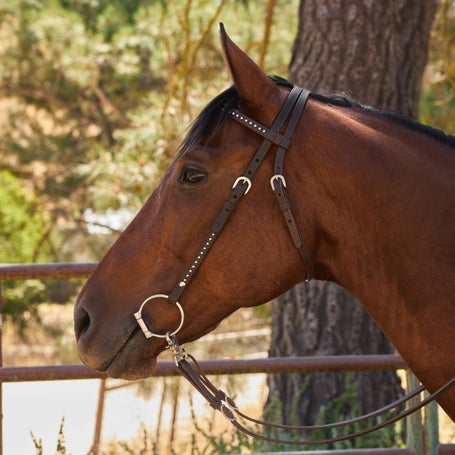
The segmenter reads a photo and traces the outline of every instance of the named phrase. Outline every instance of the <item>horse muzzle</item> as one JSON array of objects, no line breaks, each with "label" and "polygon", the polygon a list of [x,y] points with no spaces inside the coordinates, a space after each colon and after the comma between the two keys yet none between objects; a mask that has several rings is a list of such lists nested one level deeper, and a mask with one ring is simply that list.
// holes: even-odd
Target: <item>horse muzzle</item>
[{"label": "horse muzzle", "polygon": [[147,377],[153,374],[156,364],[156,357],[166,346],[165,341],[160,339],[146,340],[133,315],[125,318],[121,323],[100,317],[99,313],[80,296],[74,310],[74,323],[79,357],[84,364],[98,371],[106,371],[110,377],[129,379],[139,379]]}]

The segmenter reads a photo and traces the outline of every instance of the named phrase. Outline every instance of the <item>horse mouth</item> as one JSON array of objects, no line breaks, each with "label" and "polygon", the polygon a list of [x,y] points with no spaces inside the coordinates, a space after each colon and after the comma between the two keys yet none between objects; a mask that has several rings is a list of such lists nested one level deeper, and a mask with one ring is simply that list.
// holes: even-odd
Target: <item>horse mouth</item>
[{"label": "horse mouth", "polygon": [[161,340],[157,339],[153,340],[145,340],[141,331],[137,326],[123,343],[109,363],[105,366],[104,370],[110,377],[129,380],[139,380],[152,376],[156,368],[158,354],[164,349],[164,345]]},{"label": "horse mouth", "polygon": [[97,336],[96,340],[84,333],[80,326],[76,328],[79,355],[83,363],[89,367],[101,372],[106,372],[109,377],[130,380],[134,380],[143,379],[152,375],[155,371],[157,360],[157,356],[164,348],[159,339],[146,341],[135,320],[129,325],[122,330],[123,333],[115,340],[110,337],[100,340]]},{"label": "horse mouth", "polygon": [[109,377],[130,380],[139,380],[152,376],[156,368],[157,358],[156,356],[135,356],[134,360],[132,360],[128,349],[125,349],[126,345],[115,356],[105,370]]}]

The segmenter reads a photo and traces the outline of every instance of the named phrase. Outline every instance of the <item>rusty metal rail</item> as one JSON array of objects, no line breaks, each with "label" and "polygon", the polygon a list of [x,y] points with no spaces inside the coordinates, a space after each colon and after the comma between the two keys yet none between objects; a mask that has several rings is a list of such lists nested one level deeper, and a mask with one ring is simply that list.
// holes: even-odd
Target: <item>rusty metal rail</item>
[{"label": "rusty metal rail", "polygon": [[93,262],[87,263],[53,263],[21,264],[0,264],[0,280],[20,280],[40,278],[41,279],[47,278],[56,279],[62,278],[64,279],[82,277],[88,277],[94,270],[97,264]]},{"label": "rusty metal rail", "polygon": [[[405,368],[405,364],[399,356],[391,355],[383,355],[369,356],[364,355],[360,356],[338,356],[285,358],[285,357],[250,359],[203,360],[197,361],[206,375],[222,375],[266,373],[277,373],[282,374],[316,372],[396,370]],[[62,365],[23,367],[4,367],[0,369],[0,382],[20,382],[61,380],[107,378],[106,374],[98,372],[83,365]],[[159,361],[153,376],[157,377],[180,376],[179,372],[173,361]]]}]

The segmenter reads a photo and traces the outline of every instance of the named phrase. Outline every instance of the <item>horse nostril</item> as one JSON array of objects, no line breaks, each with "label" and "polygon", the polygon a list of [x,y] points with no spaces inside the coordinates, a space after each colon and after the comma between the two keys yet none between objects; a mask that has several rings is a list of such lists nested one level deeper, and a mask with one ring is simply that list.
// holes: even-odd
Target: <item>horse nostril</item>
[{"label": "horse nostril", "polygon": [[77,308],[75,312],[75,328],[76,338],[79,339],[79,337],[83,335],[89,328],[90,324],[90,317],[87,311],[86,311],[82,308]]}]

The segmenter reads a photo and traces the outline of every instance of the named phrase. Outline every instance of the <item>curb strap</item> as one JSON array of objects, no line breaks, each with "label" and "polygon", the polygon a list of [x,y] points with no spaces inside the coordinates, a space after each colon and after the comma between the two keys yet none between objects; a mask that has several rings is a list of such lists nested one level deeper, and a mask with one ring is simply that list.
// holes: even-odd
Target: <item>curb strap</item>
[{"label": "curb strap", "polygon": [[[300,87],[294,86],[289,93],[281,110],[270,128],[265,127],[237,110],[233,109],[228,112],[229,117],[263,137],[261,144],[241,176],[236,179],[230,197],[225,201],[221,210],[214,223],[210,232],[203,241],[189,265],[179,279],[169,295],[168,300],[171,304],[177,302],[210,250],[221,231],[233,212],[242,196],[246,194],[251,187],[253,177],[273,144],[286,151],[290,144],[292,133],[305,104],[300,101],[302,93],[308,92]],[[293,109],[294,109],[289,125],[294,124],[292,128],[288,128],[284,134],[280,133],[281,128]],[[308,98],[309,92],[304,98]],[[307,270],[307,280],[309,278]]]},{"label": "curb strap", "polygon": [[252,418],[241,412],[237,407],[234,401],[223,391],[217,388],[203,373],[195,358],[180,348],[174,336],[168,336],[168,343],[173,352],[176,365],[182,375],[207,401],[211,407],[221,412],[223,416],[229,420],[235,428],[248,436],[270,442],[288,444],[297,446],[333,443],[347,440],[367,434],[394,423],[417,411],[431,402],[455,385],[455,377],[431,395],[405,410],[389,418],[366,429],[357,431],[346,435],[317,440],[297,440],[293,439],[288,440],[278,436],[270,436],[253,431],[245,426],[239,419],[245,420],[263,427],[270,434],[272,428],[279,434],[277,430],[281,430],[301,432],[308,432],[342,427],[366,421],[372,418],[384,416],[388,412],[403,405],[426,389],[421,386],[399,399],[375,411],[353,419],[323,425],[303,426],[275,424]]}]

